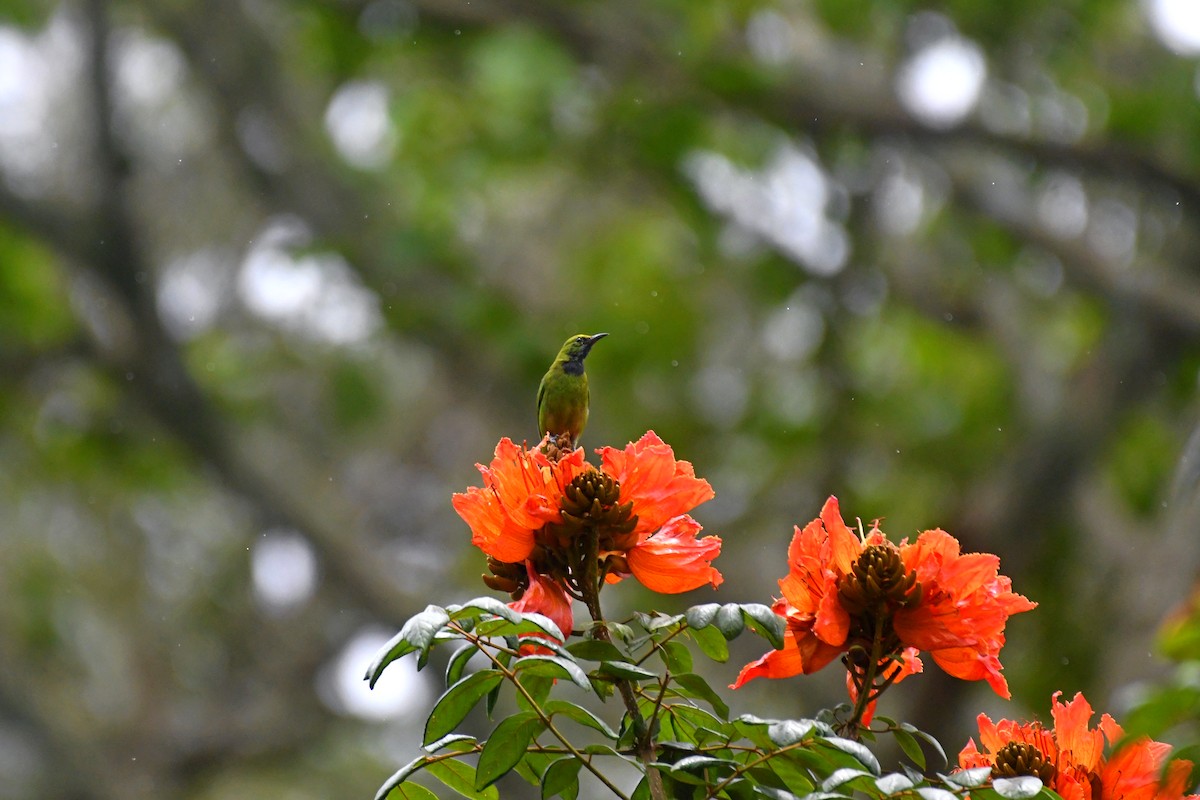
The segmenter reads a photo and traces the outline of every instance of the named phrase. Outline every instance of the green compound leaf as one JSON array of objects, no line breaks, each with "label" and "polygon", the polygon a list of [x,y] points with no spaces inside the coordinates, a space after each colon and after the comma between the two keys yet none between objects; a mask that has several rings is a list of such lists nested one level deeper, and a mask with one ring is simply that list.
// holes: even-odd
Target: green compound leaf
[{"label": "green compound leaf", "polygon": [[452,732],[484,695],[497,688],[504,677],[499,670],[481,670],[460,680],[451,687],[438,699],[427,720],[423,742],[427,745],[438,740]]},{"label": "green compound leaf", "polygon": [[546,800],[558,796],[568,800],[577,800],[579,789],[578,774],[582,765],[580,761],[572,756],[568,756],[557,760],[551,763],[542,776],[541,789],[541,799]]},{"label": "green compound leaf", "polygon": [[472,766],[456,759],[446,759],[440,761],[428,763],[425,770],[439,779],[449,788],[470,800],[498,800],[499,793],[495,786],[490,786],[481,791],[475,790],[474,786],[476,779],[476,769]]},{"label": "green compound leaf", "polygon": [[503,720],[499,723],[485,744],[479,758],[475,785],[475,789],[481,791],[512,770],[525,755],[527,747],[533,739],[545,729],[545,724],[534,711],[518,713]]},{"label": "green compound leaf", "polygon": [[398,633],[381,648],[366,673],[365,678],[372,689],[386,667],[395,660],[412,652],[419,652],[422,657],[419,661],[418,667],[424,666],[424,658],[434,643],[436,634],[450,621],[447,610],[435,605],[428,605],[425,610],[409,619]]}]

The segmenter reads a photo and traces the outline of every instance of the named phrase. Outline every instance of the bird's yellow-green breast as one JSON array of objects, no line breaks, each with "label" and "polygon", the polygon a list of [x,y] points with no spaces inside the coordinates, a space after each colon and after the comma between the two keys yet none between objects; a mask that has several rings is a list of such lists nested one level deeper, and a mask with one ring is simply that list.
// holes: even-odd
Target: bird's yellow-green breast
[{"label": "bird's yellow-green breast", "polygon": [[568,338],[541,381],[538,393],[538,422],[540,435],[550,434],[557,439],[566,439],[570,446],[575,446],[588,420],[590,399],[587,377],[584,370],[584,360],[596,342],[609,334],[577,334]]}]

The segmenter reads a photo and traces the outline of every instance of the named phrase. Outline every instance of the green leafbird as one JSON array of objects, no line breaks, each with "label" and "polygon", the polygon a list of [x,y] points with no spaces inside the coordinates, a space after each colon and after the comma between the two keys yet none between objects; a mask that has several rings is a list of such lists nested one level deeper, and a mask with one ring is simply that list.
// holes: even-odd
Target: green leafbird
[{"label": "green leafbird", "polygon": [[609,334],[601,333],[595,335],[577,334],[567,339],[540,383],[537,398],[539,431],[542,435],[551,434],[554,439],[566,439],[564,443],[574,448],[587,422],[589,413],[589,390],[583,362],[595,343]]}]

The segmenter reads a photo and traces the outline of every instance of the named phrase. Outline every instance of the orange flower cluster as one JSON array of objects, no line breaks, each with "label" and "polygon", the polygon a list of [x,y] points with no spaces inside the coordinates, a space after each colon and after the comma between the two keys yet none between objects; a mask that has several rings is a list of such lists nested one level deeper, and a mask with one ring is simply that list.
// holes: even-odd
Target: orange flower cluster
[{"label": "orange flower cluster", "polygon": [[686,513],[715,495],[707,481],[696,477],[691,463],[676,460],[672,448],[651,431],[621,450],[602,447],[600,470],[585,461],[583,449],[551,454],[542,448],[530,450],[502,438],[489,466],[478,465],[484,484],[453,496],[453,507],[472,529],[472,542],[488,556],[491,574],[483,577],[488,586],[511,593],[515,610],[541,613],[551,618],[566,634],[574,627],[570,600],[599,589],[599,582],[615,582],[630,575],[655,592],[680,593],[707,584],[717,587],[723,576],[710,564],[721,551],[720,537],[697,538],[702,527]]},{"label": "orange flower cluster", "polygon": [[[1065,800],[1182,800],[1192,764],[1184,759],[1167,762],[1171,747],[1144,736],[1125,742],[1106,758],[1104,753],[1106,740],[1110,748],[1123,738],[1123,729],[1107,714],[1103,714],[1096,729],[1089,728],[1094,711],[1081,692],[1065,705],[1059,699],[1062,693],[1058,691],[1052,698],[1053,728],[1048,730],[1039,723],[1017,723],[1006,719],[994,724],[984,713],[978,716],[982,752],[972,738],[959,755],[959,766],[965,769],[984,766],[991,767],[993,778],[1034,775]],[[1197,795],[1187,795],[1187,800],[1196,800]]]},{"label": "orange flower cluster", "polygon": [[[1010,697],[998,655],[1005,641],[1004,630],[1008,616],[1034,608],[1036,604],[1011,591],[1011,579],[998,573],[998,557],[987,554],[961,554],[958,541],[942,530],[924,531],[914,543],[892,544],[876,526],[862,539],[845,525],[835,497],[827,499],[819,518],[796,530],[788,552],[789,574],[779,581],[782,594],[773,609],[787,620],[784,649],[770,652],[743,668],[731,689],[757,677],[780,678],[813,673],[840,656],[849,671],[848,682],[853,700],[866,690],[871,701],[886,687],[921,669],[917,651],[927,651],[948,674],[967,680],[986,680],[1001,697]],[[870,707],[862,721],[870,722]]]}]

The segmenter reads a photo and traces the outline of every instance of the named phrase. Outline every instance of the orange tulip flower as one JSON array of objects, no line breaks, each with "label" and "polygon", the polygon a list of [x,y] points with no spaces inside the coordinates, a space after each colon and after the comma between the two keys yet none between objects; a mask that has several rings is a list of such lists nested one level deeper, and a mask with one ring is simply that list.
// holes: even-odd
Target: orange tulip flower
[{"label": "orange tulip flower", "polygon": [[[1094,711],[1081,692],[1066,704],[1060,702],[1061,691],[1052,696],[1053,729],[1047,729],[1039,723],[1017,723],[1006,719],[994,724],[984,713],[978,716],[982,752],[972,738],[959,755],[959,765],[964,769],[985,766],[991,767],[993,777],[1035,776],[1066,800],[1182,800],[1192,763],[1181,759],[1168,762],[1171,747],[1143,736],[1121,744],[1109,757],[1105,757],[1105,742],[1111,748],[1125,736],[1123,730],[1109,714],[1103,714],[1096,729],[1089,727]],[[1188,800],[1196,800],[1197,795],[1187,795]]]}]

